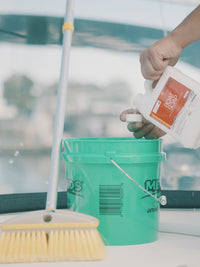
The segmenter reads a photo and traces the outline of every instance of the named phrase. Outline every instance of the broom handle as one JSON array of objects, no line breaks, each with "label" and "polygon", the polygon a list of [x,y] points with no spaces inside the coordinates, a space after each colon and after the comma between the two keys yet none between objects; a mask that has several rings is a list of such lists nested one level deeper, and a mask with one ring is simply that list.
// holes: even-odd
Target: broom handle
[{"label": "broom handle", "polygon": [[[53,144],[52,148],[51,157],[49,178],[49,182],[47,195],[46,206],[46,210],[55,210],[57,205],[57,195],[58,181],[60,165],[60,157],[62,148],[62,144],[61,139],[62,141],[63,134],[65,115],[65,108],[67,93],[68,78],[69,60],[72,36],[72,30],[68,27],[64,31],[62,51],[62,55],[61,64],[59,84],[58,86],[57,105],[54,126]],[[68,26],[73,25],[74,7],[74,0],[67,0],[66,9],[66,13],[64,19],[64,26],[67,23]]]}]

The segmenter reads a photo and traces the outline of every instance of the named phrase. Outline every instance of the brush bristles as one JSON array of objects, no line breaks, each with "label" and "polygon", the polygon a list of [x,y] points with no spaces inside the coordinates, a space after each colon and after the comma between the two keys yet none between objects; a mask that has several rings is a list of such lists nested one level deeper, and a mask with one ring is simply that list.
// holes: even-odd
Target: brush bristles
[{"label": "brush bristles", "polygon": [[65,230],[51,231],[47,233],[44,231],[30,231],[2,232],[1,236],[0,245],[0,263],[11,263],[34,262],[69,261],[90,261],[103,260],[105,257],[105,246],[101,238],[97,229],[75,230]]}]

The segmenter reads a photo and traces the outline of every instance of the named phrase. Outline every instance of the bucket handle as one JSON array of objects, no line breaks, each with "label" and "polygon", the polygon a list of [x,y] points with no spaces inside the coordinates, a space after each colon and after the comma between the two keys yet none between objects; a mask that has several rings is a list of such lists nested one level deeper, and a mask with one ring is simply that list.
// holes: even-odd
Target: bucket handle
[{"label": "bucket handle", "polygon": [[124,171],[113,159],[110,159],[111,163],[121,171],[127,178],[133,182],[141,189],[156,200],[163,206],[167,204],[167,201],[166,196],[162,195],[161,194],[160,198],[158,198],[152,194],[147,190],[139,184]]}]

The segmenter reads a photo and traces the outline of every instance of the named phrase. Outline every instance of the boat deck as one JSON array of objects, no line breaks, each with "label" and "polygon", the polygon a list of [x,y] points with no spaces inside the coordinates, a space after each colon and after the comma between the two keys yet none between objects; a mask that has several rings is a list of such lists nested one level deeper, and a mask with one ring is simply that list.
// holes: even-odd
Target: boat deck
[{"label": "boat deck", "polygon": [[[9,264],[10,267],[24,266],[29,267],[38,266],[43,267],[47,266],[56,267],[60,266],[71,267],[91,267],[89,266],[98,267],[106,267],[111,266],[119,267],[124,266],[129,267],[152,267],[166,267],[199,267],[200,265],[199,261],[200,241],[200,210],[161,210],[160,215],[160,224],[159,237],[157,241],[151,243],[131,246],[107,246],[107,257],[104,261],[96,262],[73,262],[39,263]],[[12,215],[0,215],[0,222],[1,222]],[[7,264],[0,264],[0,266],[8,266]]]}]

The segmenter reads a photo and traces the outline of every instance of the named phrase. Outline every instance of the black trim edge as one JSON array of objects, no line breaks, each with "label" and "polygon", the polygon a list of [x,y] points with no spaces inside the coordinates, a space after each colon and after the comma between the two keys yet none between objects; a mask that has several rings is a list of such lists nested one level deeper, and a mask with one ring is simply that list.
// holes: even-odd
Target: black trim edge
[{"label": "black trim edge", "polygon": [[[46,198],[47,192],[42,192],[40,193],[26,193],[10,194],[0,195],[0,214],[10,213],[17,212],[21,212],[37,210],[45,210]],[[167,200],[167,204],[165,206],[161,206],[161,208],[182,209],[189,209],[193,208],[200,209],[200,191],[193,191],[171,190],[162,190],[161,194],[166,196]],[[58,194],[57,209],[67,209],[67,196],[66,191],[63,192],[59,192]]]},{"label": "black trim edge", "polygon": [[163,208],[171,208],[175,209],[177,208],[181,209],[196,208],[200,208],[200,191],[194,191],[176,190],[162,190],[162,195],[165,195],[167,199],[167,205],[163,206],[160,207]]},{"label": "black trim edge", "polygon": [[[46,201],[46,197],[47,193],[42,192],[40,193],[26,193],[12,194],[0,195],[0,214],[16,212],[20,212],[38,210],[43,210],[45,209]],[[67,208],[67,199],[66,192],[59,192],[58,195],[57,204],[57,208],[59,209],[63,209]]]}]

